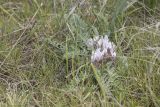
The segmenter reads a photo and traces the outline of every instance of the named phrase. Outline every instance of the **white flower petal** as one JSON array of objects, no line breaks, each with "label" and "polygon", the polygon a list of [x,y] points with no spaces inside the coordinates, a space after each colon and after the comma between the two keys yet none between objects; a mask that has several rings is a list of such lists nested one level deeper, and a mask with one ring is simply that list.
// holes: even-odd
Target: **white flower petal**
[{"label": "white flower petal", "polygon": [[87,47],[89,48],[93,48],[94,44],[93,38],[92,40],[91,38],[87,40],[86,43]]},{"label": "white flower petal", "polygon": [[111,55],[115,58],[116,57],[116,53],[115,52]]},{"label": "white flower petal", "polygon": [[104,38],[105,40],[109,41],[108,36],[109,35],[105,35]]},{"label": "white flower petal", "polygon": [[108,40],[104,39],[103,40],[103,49],[106,49],[111,48],[111,44]]},{"label": "white flower petal", "polygon": [[101,47],[103,43],[103,37],[102,37],[98,40],[97,45],[97,47],[100,48],[101,48]]},{"label": "white flower petal", "polygon": [[160,22],[157,22],[156,27],[157,32],[158,31],[160,26]]},{"label": "white flower petal", "polygon": [[94,42],[97,42],[98,41],[100,37],[98,36],[96,36],[93,38]]},{"label": "white flower petal", "polygon": [[104,49],[102,52],[102,53],[105,58],[108,54],[107,49]]},{"label": "white flower petal", "polygon": [[102,60],[103,59],[103,55],[101,51],[100,53],[100,48],[98,48],[98,50],[97,48],[95,52],[92,52],[91,61],[94,62],[98,62]]}]

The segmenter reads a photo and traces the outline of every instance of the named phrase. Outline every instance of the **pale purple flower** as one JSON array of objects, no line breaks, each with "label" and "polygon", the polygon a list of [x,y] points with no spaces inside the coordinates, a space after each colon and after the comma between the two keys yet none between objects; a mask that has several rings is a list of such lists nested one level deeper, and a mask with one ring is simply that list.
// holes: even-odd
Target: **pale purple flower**
[{"label": "pale purple flower", "polygon": [[115,49],[116,47],[114,43],[109,41],[108,37],[106,34],[103,38],[103,36],[99,37],[101,36],[97,36],[92,39],[88,39],[86,45],[87,43],[88,48],[89,46],[93,48],[91,49],[93,49],[95,50],[92,50],[91,61],[93,63],[99,63],[103,60],[112,60],[112,61],[116,58],[116,54]]},{"label": "pale purple flower", "polygon": [[103,55],[101,51],[100,50],[102,49],[99,48],[94,51],[92,51],[91,62],[101,62],[99,61],[103,60]]}]

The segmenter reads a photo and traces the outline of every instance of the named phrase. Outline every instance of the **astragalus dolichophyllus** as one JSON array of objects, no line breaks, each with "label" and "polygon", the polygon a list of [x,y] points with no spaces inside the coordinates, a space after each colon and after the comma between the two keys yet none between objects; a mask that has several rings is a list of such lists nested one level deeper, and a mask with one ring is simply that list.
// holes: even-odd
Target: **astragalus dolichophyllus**
[{"label": "astragalus dolichophyllus", "polygon": [[95,65],[97,66],[98,65],[105,61],[106,62],[111,61],[115,61],[116,55],[115,47],[116,49],[116,47],[114,43],[110,41],[109,40],[107,35],[103,36],[105,37],[101,36],[96,36],[93,38],[88,39],[86,42],[87,47],[91,49],[92,51],[91,58],[91,62]]}]

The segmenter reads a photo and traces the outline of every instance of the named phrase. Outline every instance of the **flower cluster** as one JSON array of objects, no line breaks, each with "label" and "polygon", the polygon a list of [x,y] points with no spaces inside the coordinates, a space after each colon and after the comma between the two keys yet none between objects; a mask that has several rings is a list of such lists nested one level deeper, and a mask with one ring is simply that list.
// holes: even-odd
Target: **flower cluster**
[{"label": "flower cluster", "polygon": [[116,45],[112,42],[110,42],[107,35],[103,36],[105,37],[101,36],[102,37],[98,36],[97,36],[93,38],[88,39],[86,43],[87,47],[92,49],[91,62],[95,64],[99,63],[103,61],[110,61],[110,60],[114,61],[116,57],[115,46]]}]

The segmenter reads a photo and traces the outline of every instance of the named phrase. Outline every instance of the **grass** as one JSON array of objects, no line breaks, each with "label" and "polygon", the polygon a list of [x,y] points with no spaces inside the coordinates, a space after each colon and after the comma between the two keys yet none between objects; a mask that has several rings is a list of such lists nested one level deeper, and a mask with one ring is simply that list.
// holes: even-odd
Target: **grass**
[{"label": "grass", "polygon": [[[60,107],[58,106],[85,107],[87,106],[92,107],[100,106],[105,107],[159,107],[160,103],[160,79],[160,60],[159,56],[160,50],[160,33],[157,24],[160,20],[159,13],[160,9],[157,1],[141,2],[143,1],[111,0],[58,0],[5,0],[1,0],[0,3],[0,106],[5,107]],[[87,49],[85,42],[87,39],[96,35],[105,35],[105,33],[109,35],[110,40],[116,44],[117,57],[114,64],[108,63],[104,63],[98,69],[90,63],[90,58],[91,50]]]}]

